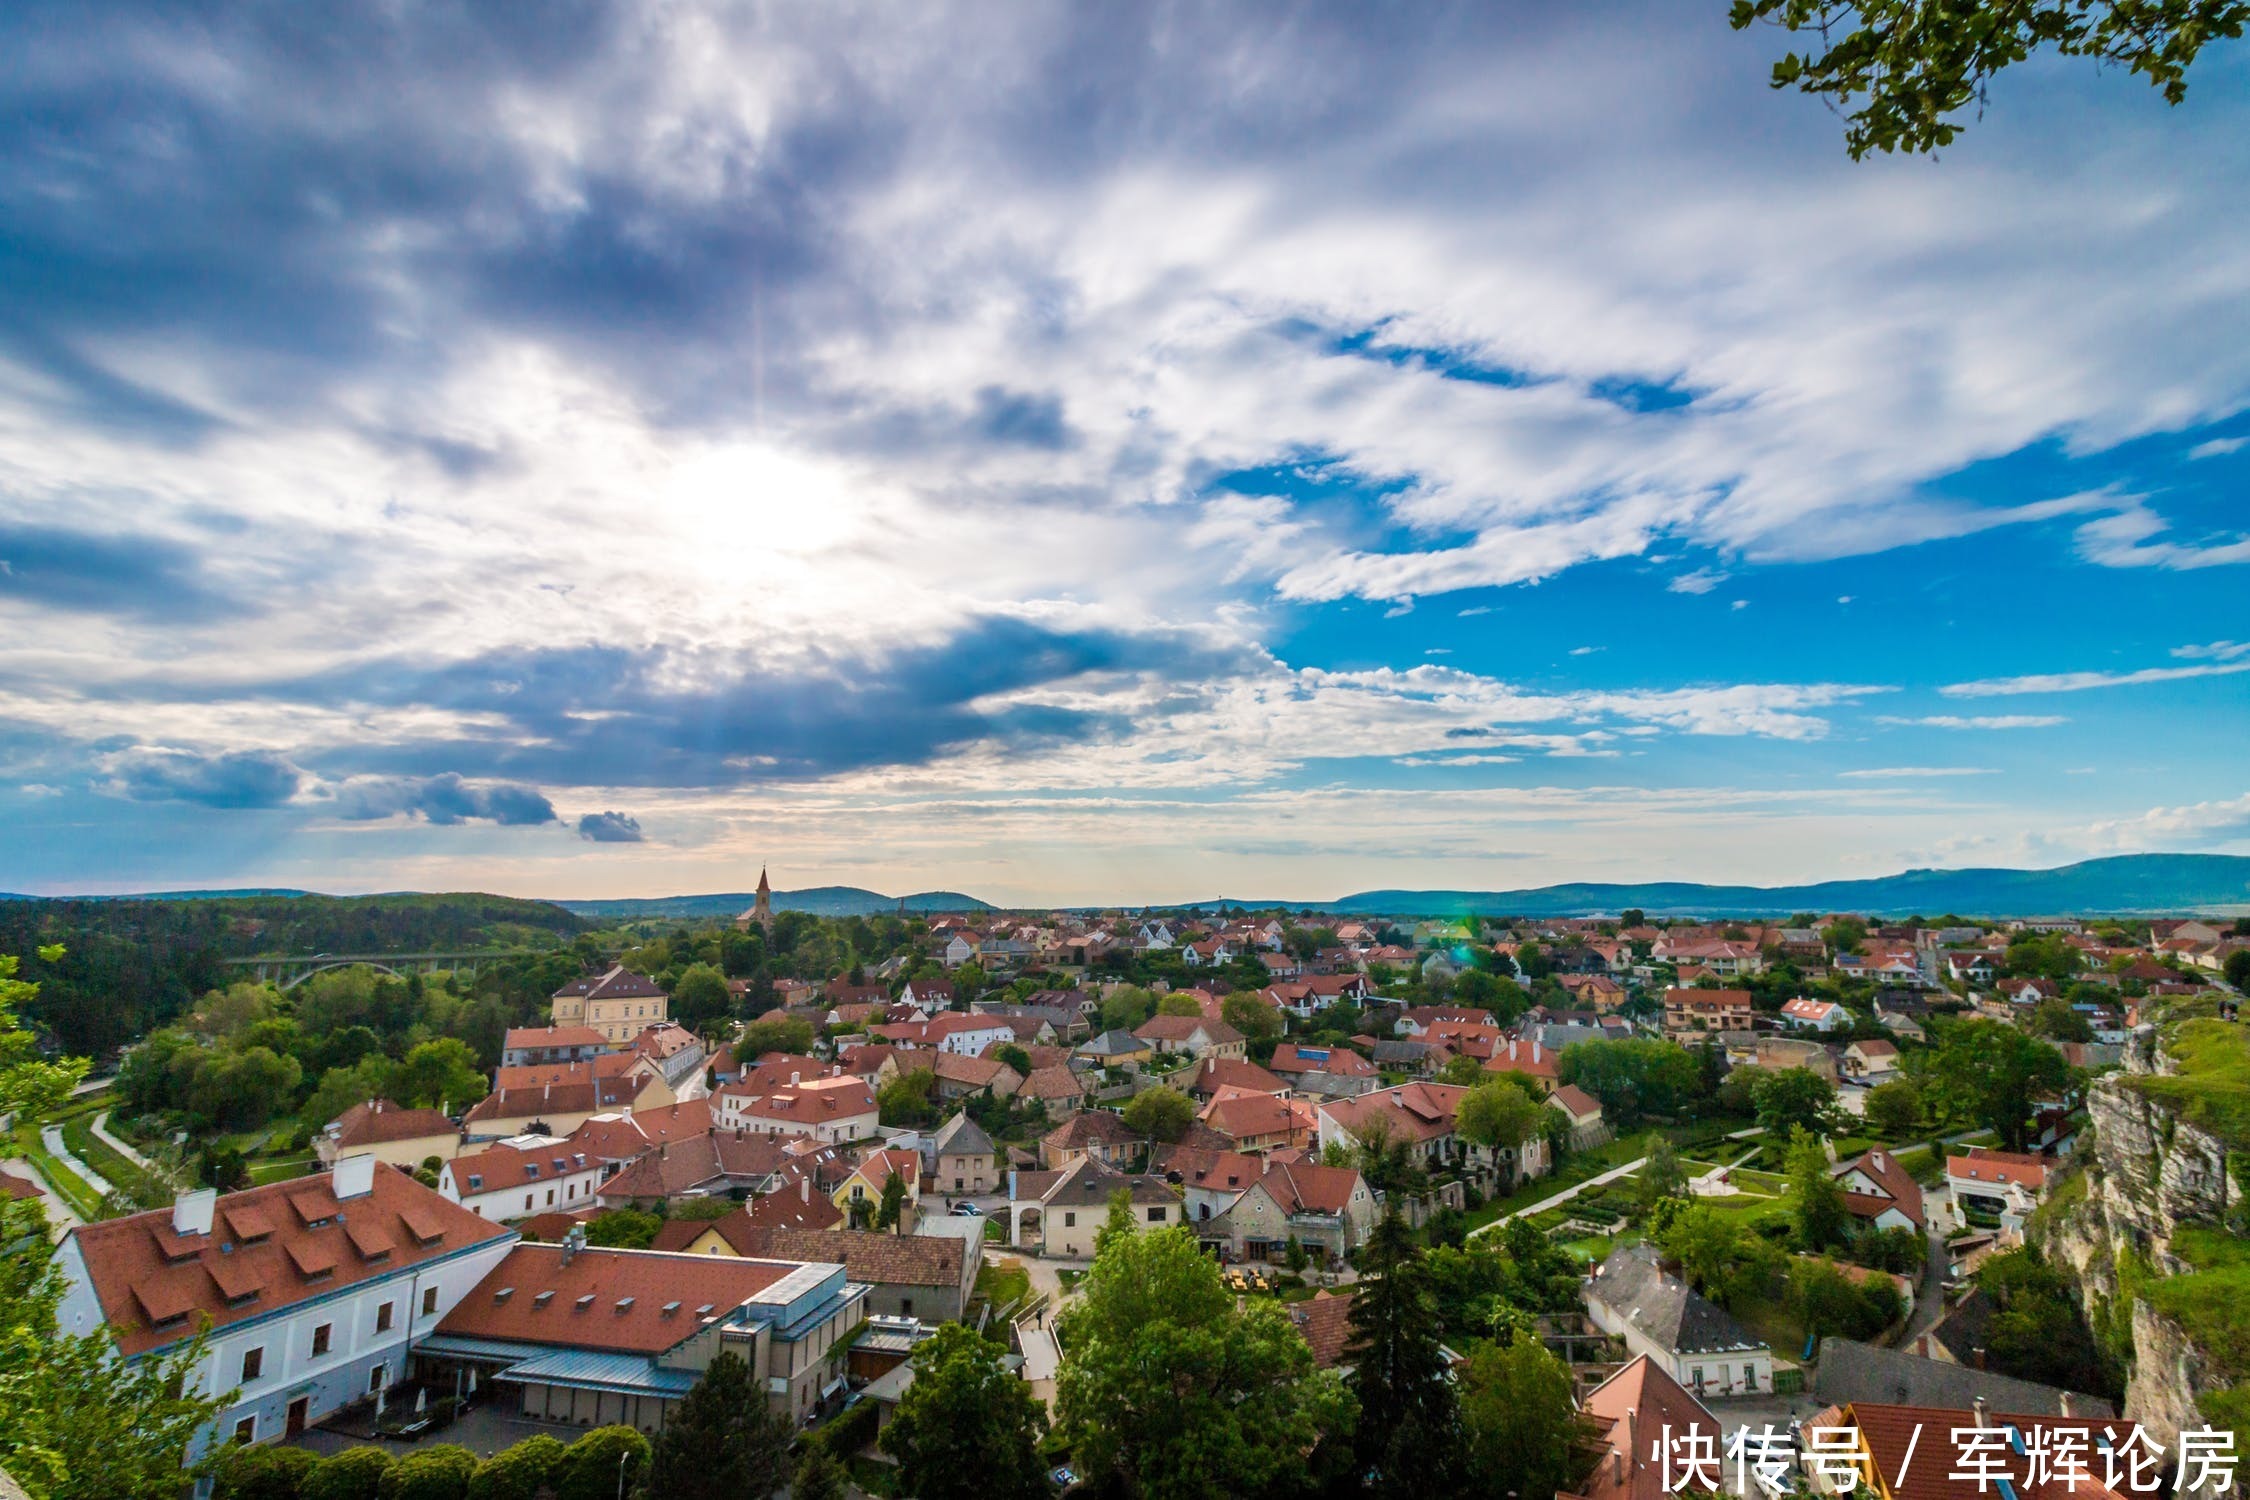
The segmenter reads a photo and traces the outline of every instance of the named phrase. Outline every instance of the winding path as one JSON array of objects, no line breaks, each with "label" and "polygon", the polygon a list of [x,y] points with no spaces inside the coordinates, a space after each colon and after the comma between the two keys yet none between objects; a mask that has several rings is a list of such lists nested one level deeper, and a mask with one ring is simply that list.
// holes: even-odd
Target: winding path
[{"label": "winding path", "polygon": [[72,1171],[85,1182],[98,1198],[107,1198],[113,1190],[112,1185],[71,1152],[59,1126],[49,1125],[41,1128],[41,1139],[46,1150],[68,1170]]},{"label": "winding path", "polygon": [[91,1131],[93,1135],[143,1171],[154,1173],[159,1171],[155,1164],[131,1145],[108,1130],[107,1123],[110,1117],[110,1111],[104,1110],[94,1116],[91,1122]]}]

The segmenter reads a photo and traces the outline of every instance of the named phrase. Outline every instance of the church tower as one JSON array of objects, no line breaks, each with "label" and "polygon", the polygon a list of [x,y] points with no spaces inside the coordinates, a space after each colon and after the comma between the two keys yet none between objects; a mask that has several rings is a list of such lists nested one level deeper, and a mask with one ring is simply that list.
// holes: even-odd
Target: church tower
[{"label": "church tower", "polygon": [[752,907],[735,918],[734,925],[738,931],[747,931],[752,924],[758,925],[770,943],[772,935],[774,917],[771,905],[771,892],[766,870],[762,868]]},{"label": "church tower", "polygon": [[758,923],[767,939],[771,939],[774,919],[771,904],[771,892],[766,869],[762,866],[751,915],[752,919]]}]

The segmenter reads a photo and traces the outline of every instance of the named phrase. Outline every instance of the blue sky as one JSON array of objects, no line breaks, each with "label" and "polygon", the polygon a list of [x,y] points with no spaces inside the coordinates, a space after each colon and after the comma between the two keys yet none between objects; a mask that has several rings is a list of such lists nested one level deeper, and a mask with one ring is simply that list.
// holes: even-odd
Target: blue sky
[{"label": "blue sky", "polygon": [[2214,49],[2174,110],[2136,80],[2040,59],[1996,81],[1988,115],[1940,159],[1848,161],[1834,116],[1764,83],[1779,37],[1729,31],[1722,3],[1554,6],[701,7],[588,3],[528,25],[489,9],[17,5],[0,25],[0,656],[0,890],[64,892],[258,884],[595,896],[842,882],[1040,903],[1652,878],[1783,881],[2150,850],[2250,850],[2250,48]]}]

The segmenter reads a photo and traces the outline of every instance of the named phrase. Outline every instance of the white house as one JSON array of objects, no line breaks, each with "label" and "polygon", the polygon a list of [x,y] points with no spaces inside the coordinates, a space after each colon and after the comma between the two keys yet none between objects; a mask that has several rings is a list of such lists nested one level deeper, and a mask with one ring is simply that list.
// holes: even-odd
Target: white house
[{"label": "white house", "polygon": [[1785,1002],[1781,1009],[1781,1017],[1792,1029],[1811,1030],[1826,1033],[1849,1026],[1851,1018],[1847,1010],[1838,1002],[1798,996]]},{"label": "white house", "polygon": [[366,1154],[343,1157],[329,1174],[280,1182],[225,1195],[206,1189],[182,1195],[172,1207],[80,1226],[67,1235],[57,1255],[67,1286],[58,1314],[62,1333],[81,1336],[107,1325],[126,1360],[160,1353],[210,1327],[210,1343],[195,1380],[202,1391],[237,1391],[236,1398],[192,1445],[191,1458],[220,1441],[262,1442],[296,1434],[355,1400],[389,1391],[406,1374],[410,1344],[428,1334],[506,1255],[518,1237]]},{"label": "white house", "polygon": [[1971,1213],[1996,1220],[2001,1229],[2020,1232],[2026,1219],[2045,1191],[2049,1164],[2044,1157],[1971,1146],[1961,1153],[1947,1155],[1947,1181],[1956,1214],[1967,1225]]},{"label": "white house", "polygon": [[483,1218],[506,1221],[548,1211],[572,1212],[592,1201],[606,1169],[605,1161],[546,1136],[519,1136],[447,1163],[440,1173],[439,1192]]},{"label": "white house", "polygon": [[1603,1331],[1624,1338],[1630,1356],[1646,1356],[1681,1385],[1701,1397],[1770,1392],[1773,1387],[1773,1353],[1767,1345],[1721,1309],[1660,1268],[1654,1249],[1639,1243],[1614,1250],[1586,1286],[1585,1297],[1591,1321]]},{"label": "white house", "polygon": [[1895,1044],[1879,1039],[1858,1040],[1844,1048],[1843,1071],[1847,1077],[1861,1080],[1871,1085],[1888,1081],[1898,1076],[1900,1067],[1900,1054]]}]

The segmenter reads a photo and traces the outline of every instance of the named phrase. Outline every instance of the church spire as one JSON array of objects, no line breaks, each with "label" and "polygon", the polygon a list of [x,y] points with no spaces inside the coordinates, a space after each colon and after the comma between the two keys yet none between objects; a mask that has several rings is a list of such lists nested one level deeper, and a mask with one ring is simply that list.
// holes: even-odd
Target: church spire
[{"label": "church spire", "polygon": [[766,869],[762,865],[760,878],[756,889],[754,905],[750,914],[751,918],[759,924],[765,936],[771,940],[774,919],[771,904],[771,892]]}]

